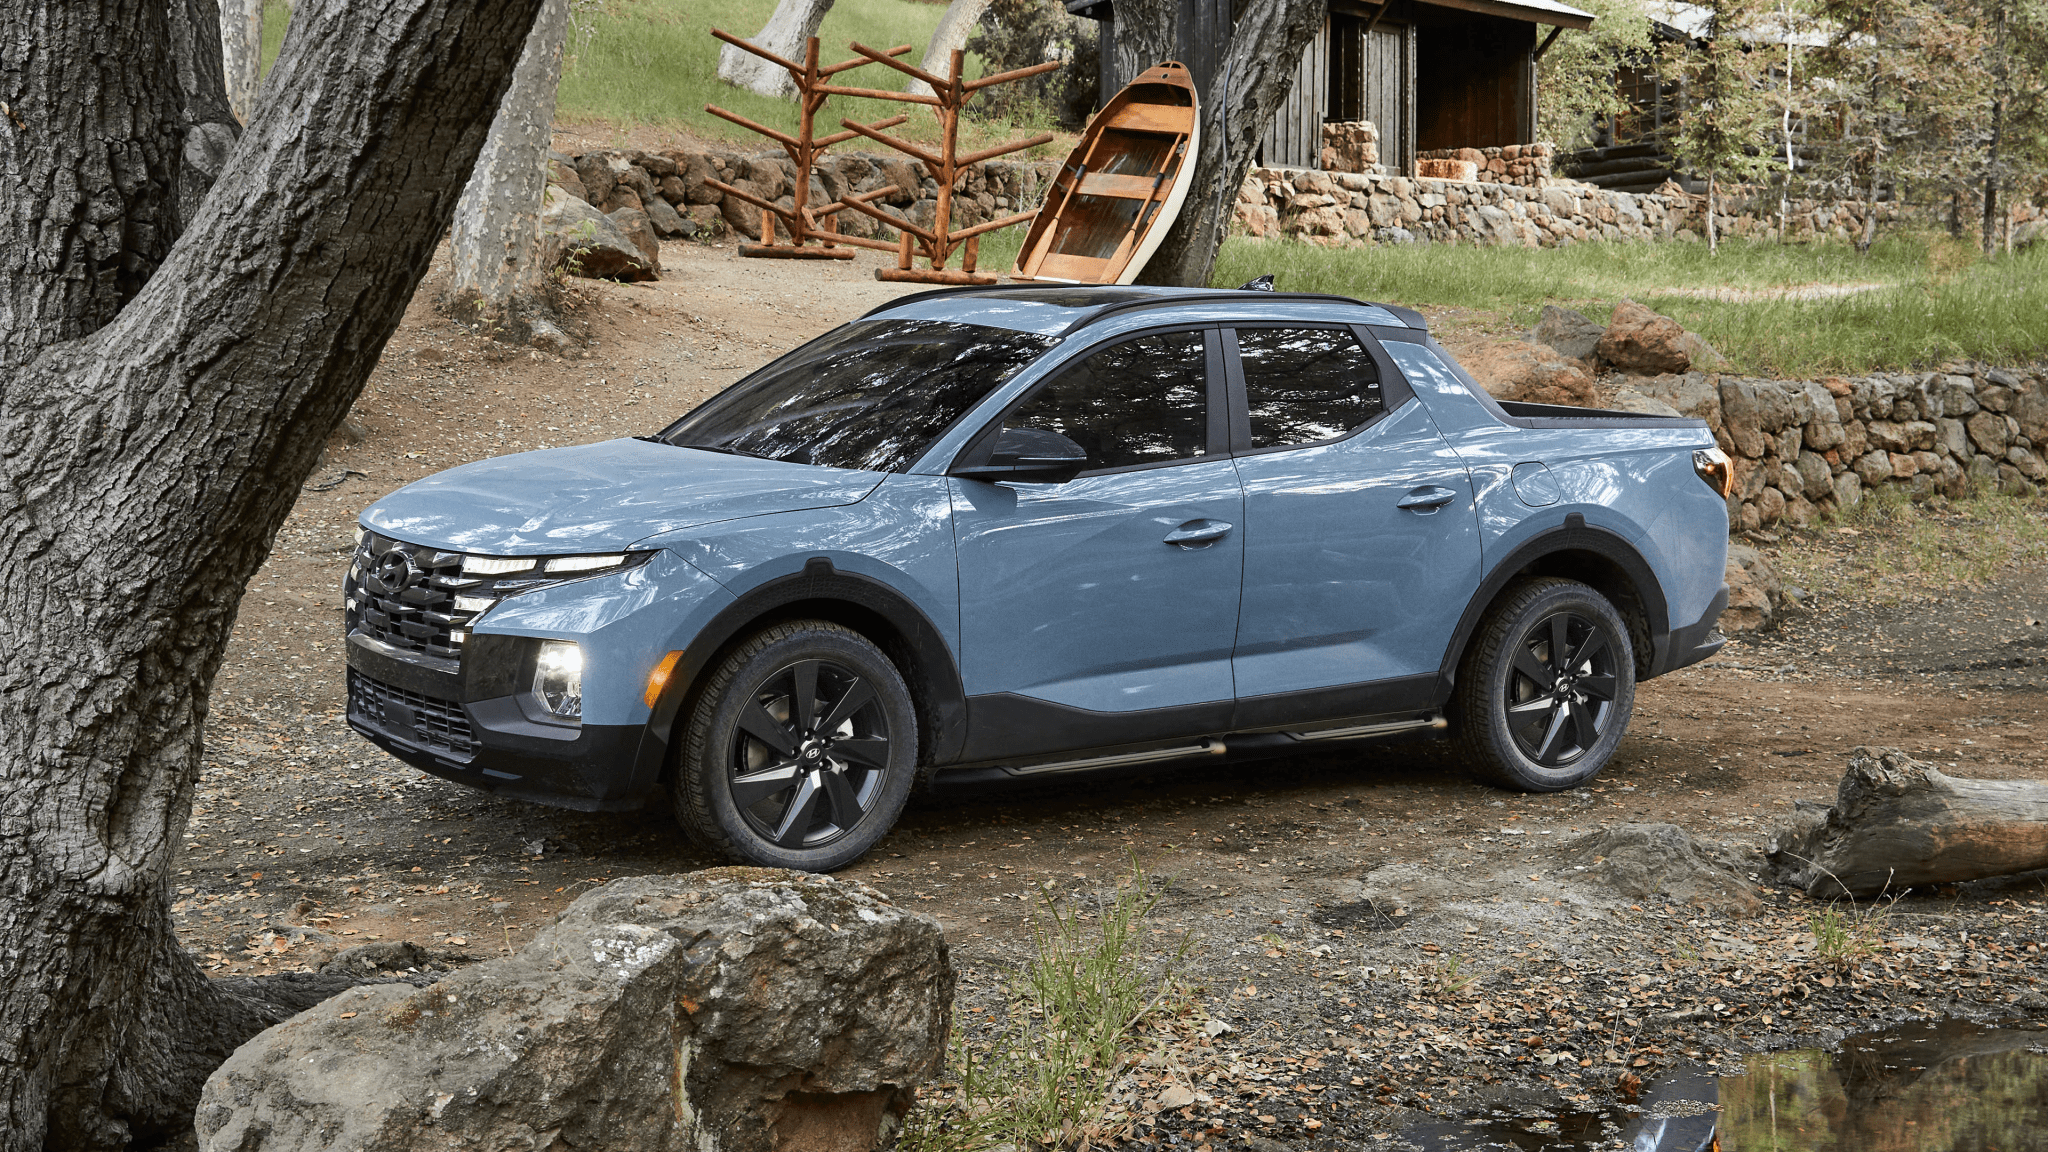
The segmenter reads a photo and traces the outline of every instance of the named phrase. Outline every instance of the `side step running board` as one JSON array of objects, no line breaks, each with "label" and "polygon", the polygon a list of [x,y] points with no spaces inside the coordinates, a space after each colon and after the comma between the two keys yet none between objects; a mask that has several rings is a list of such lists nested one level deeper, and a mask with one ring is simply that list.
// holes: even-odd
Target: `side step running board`
[{"label": "side step running board", "polygon": [[1002,771],[1012,776],[1023,776],[1085,770],[1186,758],[1208,754],[1220,755],[1228,750],[1221,740],[1207,739],[1191,745],[1177,746],[1132,753],[1037,764],[1018,767],[1004,766]]},{"label": "side step running board", "polygon": [[1305,742],[1370,737],[1424,729],[1441,730],[1447,728],[1448,722],[1442,715],[1398,721],[1385,722],[1349,727],[1302,732],[1290,731],[1285,734],[1296,740]]}]

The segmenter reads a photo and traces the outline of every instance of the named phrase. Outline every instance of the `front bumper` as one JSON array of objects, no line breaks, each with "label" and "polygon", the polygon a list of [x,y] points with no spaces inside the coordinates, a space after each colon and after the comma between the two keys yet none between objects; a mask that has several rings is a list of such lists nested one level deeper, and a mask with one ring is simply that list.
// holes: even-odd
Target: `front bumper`
[{"label": "front bumper", "polygon": [[501,667],[480,672],[467,664],[397,651],[360,635],[348,636],[348,723],[359,733],[406,764],[449,780],[505,796],[584,811],[630,810],[641,807],[657,783],[667,744],[644,724],[563,726],[533,722],[506,690],[512,680]]}]

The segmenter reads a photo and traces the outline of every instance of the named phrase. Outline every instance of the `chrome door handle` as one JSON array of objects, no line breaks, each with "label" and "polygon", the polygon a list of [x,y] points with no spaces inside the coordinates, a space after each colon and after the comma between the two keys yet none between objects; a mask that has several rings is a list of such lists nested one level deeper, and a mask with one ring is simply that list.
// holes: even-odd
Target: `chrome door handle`
[{"label": "chrome door handle", "polygon": [[1438,486],[1427,486],[1413,490],[1397,502],[1397,506],[1404,509],[1423,510],[1434,510],[1457,499],[1458,493],[1453,490]]},{"label": "chrome door handle", "polygon": [[1164,537],[1164,543],[1188,548],[1204,546],[1221,538],[1231,531],[1234,526],[1227,522],[1199,519],[1184,523]]}]

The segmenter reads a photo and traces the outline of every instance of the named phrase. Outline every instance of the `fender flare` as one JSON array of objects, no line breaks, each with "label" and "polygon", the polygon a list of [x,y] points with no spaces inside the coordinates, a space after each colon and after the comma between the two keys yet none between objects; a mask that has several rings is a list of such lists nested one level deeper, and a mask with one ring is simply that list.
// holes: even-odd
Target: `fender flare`
[{"label": "fender flare", "polygon": [[1590,552],[1614,564],[1628,581],[1642,609],[1651,651],[1637,654],[1638,668],[1655,670],[1663,667],[1670,634],[1667,601],[1653,569],[1627,539],[1608,529],[1588,526],[1578,512],[1567,515],[1564,524],[1522,543],[1491,567],[1461,617],[1440,664],[1436,694],[1438,701],[1448,701],[1455,685],[1458,666],[1482,617],[1504,588],[1531,565],[1551,555],[1566,552]]},{"label": "fender flare", "polygon": [[647,726],[647,736],[658,744],[664,760],[682,706],[713,662],[735,639],[760,621],[805,603],[837,603],[881,619],[901,638],[900,651],[890,654],[903,668],[923,716],[924,764],[937,766],[957,757],[965,738],[966,705],[962,681],[951,650],[940,631],[916,604],[881,580],[837,569],[828,557],[811,557],[797,573],[770,579],[740,595],[689,638],[683,656],[655,704]]}]

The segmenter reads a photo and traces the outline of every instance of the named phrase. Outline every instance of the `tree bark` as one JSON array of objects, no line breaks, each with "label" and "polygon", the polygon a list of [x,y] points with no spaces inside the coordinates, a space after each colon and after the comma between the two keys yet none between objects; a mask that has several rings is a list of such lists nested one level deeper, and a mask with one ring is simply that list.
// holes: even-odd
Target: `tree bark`
[{"label": "tree bark", "polygon": [[207,700],[241,596],[326,440],[362,387],[454,214],[454,176],[471,168],[540,0],[307,0],[298,10],[268,99],[203,204],[178,212],[183,108],[166,7],[160,0],[37,0],[0,7],[0,172],[0,426],[0,641],[9,655],[0,679],[0,1033],[0,1152],[118,1148],[185,1128],[205,1074],[253,1031],[303,1006],[300,992],[210,984],[172,934],[167,874],[200,770]]},{"label": "tree bark", "polygon": [[2029,781],[1983,781],[1948,777],[1931,764],[1914,761],[1898,749],[1861,747],[1855,749],[1831,810],[1774,836],[1767,855],[1780,879],[1816,897],[1871,896],[1923,885],[1959,882],[2048,868],[2048,783]]},{"label": "tree bark", "polygon": [[464,321],[481,323],[505,340],[525,341],[531,316],[548,314],[540,216],[547,182],[551,129],[568,25],[568,0],[544,0],[505,96],[494,118],[487,141],[459,201],[451,236],[451,271],[448,303]]},{"label": "tree bark", "polygon": [[[788,59],[801,62],[807,39],[816,35],[834,0],[780,0],[768,22],[750,41],[757,46]],[[763,95],[781,97],[792,97],[796,89],[786,69],[728,44],[721,47],[717,74],[721,80]]]},{"label": "tree bark", "polygon": [[226,100],[234,116],[245,123],[252,114],[261,79],[261,60],[263,0],[221,0],[219,18]]},{"label": "tree bark", "polygon": [[[1288,95],[1300,57],[1319,29],[1325,7],[1323,0],[1246,0],[1235,22],[1229,44],[1218,69],[1200,96],[1201,144],[1183,210],[1138,278],[1138,283],[1206,287],[1234,210],[1237,192],[1248,171],[1267,120]],[[1129,76],[1176,56],[1178,0],[1120,0],[1116,25],[1118,60],[1135,66]]]},{"label": "tree bark", "polygon": [[[952,52],[965,49],[982,15],[990,7],[991,0],[951,0],[932,35],[920,66],[926,72],[942,77],[948,74]],[[921,79],[912,78],[905,91],[918,95],[934,95],[932,88]]]},{"label": "tree bark", "polygon": [[[232,106],[224,89],[224,58],[217,46],[225,18],[214,0],[171,0],[168,13],[172,38],[171,49],[183,104],[184,133],[178,181],[178,231],[182,231],[223,167],[240,134],[243,117]],[[232,6],[243,0],[225,0]]]}]

